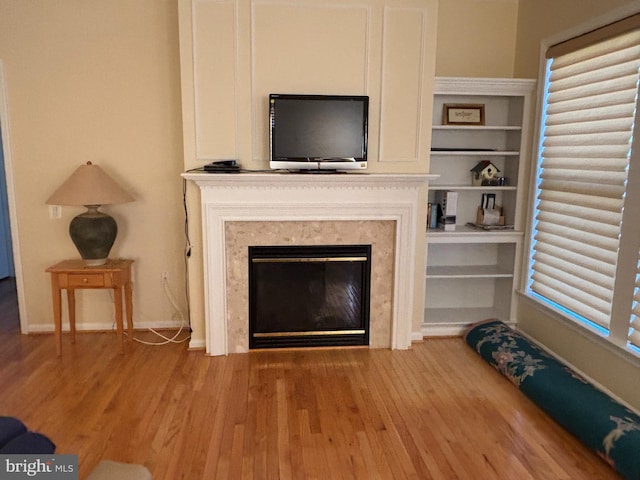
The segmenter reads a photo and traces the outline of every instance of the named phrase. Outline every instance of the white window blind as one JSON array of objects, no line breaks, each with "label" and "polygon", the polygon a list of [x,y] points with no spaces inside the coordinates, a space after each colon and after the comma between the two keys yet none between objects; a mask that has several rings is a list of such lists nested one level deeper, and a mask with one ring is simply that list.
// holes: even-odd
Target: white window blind
[{"label": "white window blind", "polygon": [[637,272],[636,279],[633,302],[629,338],[629,342],[640,349],[640,254],[639,252],[637,267]]},{"label": "white window blind", "polygon": [[537,200],[532,248],[530,290],[563,308],[605,328],[609,328],[621,224],[637,96],[640,61],[640,30],[635,30],[551,58],[548,64],[549,72]]}]

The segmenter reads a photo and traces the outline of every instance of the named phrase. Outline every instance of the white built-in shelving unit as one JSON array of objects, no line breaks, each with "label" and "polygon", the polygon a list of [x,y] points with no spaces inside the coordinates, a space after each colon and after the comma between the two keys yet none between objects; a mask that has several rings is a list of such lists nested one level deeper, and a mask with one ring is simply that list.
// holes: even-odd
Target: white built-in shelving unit
[{"label": "white built-in shelving unit", "polygon": [[[435,202],[437,190],[458,191],[456,227],[454,231],[427,229],[427,259],[424,321],[421,332],[426,336],[459,334],[468,324],[487,318],[498,318],[505,321],[514,321],[514,289],[519,273],[523,237],[526,196],[524,190],[528,161],[532,99],[535,85],[534,80],[518,79],[459,78],[436,78],[432,124],[432,148],[430,160],[430,173],[440,175],[429,185],[429,202]],[[483,193],[495,193],[496,204],[502,206],[506,224],[514,227],[506,230],[486,231],[466,225],[474,222]],[[485,120],[484,125],[443,125],[443,108],[444,104],[484,104]],[[500,171],[499,176],[506,177],[506,186],[472,186],[470,170],[481,160],[490,160]]]}]

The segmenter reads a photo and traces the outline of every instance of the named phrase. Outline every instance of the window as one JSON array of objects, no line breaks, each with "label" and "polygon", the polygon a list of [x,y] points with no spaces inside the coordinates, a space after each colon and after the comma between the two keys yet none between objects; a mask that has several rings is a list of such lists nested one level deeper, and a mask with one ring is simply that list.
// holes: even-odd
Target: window
[{"label": "window", "polygon": [[[548,49],[544,105],[540,142],[527,293],[531,296],[607,337],[616,344],[627,347],[632,340],[640,347],[640,278],[637,267],[640,236],[640,184],[637,172],[640,167],[640,129],[636,132],[640,59],[640,14],[554,46]],[[639,146],[633,149],[634,135]]]}]

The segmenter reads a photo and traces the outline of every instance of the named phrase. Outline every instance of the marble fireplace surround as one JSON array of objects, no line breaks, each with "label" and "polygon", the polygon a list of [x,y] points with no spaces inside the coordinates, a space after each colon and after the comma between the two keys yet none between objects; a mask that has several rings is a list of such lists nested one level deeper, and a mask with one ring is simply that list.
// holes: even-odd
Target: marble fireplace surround
[{"label": "marble fireplace surround", "polygon": [[405,350],[410,346],[412,338],[412,320],[415,302],[422,302],[422,295],[415,291],[416,268],[424,272],[424,265],[415,265],[416,249],[424,247],[423,219],[418,217],[421,207],[419,202],[425,201],[427,181],[436,176],[425,174],[371,174],[355,173],[328,175],[282,173],[228,174],[184,173],[183,177],[198,184],[201,192],[205,300],[205,346],[207,355],[222,355],[246,351],[248,347],[247,246],[252,245],[318,244],[321,239],[328,244],[372,243],[374,253],[372,268],[372,291],[379,292],[376,299],[372,298],[371,335],[370,346]]}]

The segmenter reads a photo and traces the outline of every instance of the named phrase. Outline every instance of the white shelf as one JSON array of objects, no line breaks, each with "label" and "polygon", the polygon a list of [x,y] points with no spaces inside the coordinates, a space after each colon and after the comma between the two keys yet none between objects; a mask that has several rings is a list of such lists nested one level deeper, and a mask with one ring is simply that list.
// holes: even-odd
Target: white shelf
[{"label": "white shelf", "polygon": [[456,225],[456,231],[445,231],[442,229],[430,229],[426,231],[427,243],[514,243],[520,241],[524,234],[522,231],[510,230],[500,230],[486,231],[464,225]]},{"label": "white shelf", "polygon": [[480,131],[484,130],[491,131],[521,131],[523,127],[519,126],[513,126],[491,125],[468,125],[470,126],[462,125],[433,125],[432,128],[434,130],[473,130]]},{"label": "white shelf", "polygon": [[[520,271],[520,254],[524,237],[523,229],[525,160],[528,156],[529,121],[535,82],[515,79],[437,78],[435,84],[434,105],[432,121],[432,149],[430,155],[430,170],[441,177],[429,185],[429,202],[439,202],[437,193],[445,190],[457,192],[457,224],[452,232],[441,229],[426,230],[427,252],[427,266],[425,274],[425,308],[422,331],[436,335],[440,332],[458,332],[465,325],[489,318],[513,321],[515,300],[514,287]],[[467,222],[475,222],[477,208],[482,201],[482,193],[495,193],[495,204],[502,207],[506,223],[514,225],[515,229],[484,230],[468,226]],[[486,125],[442,125],[442,113],[444,104],[484,104]],[[506,186],[472,186],[471,172],[480,160],[490,160],[506,180]]]},{"label": "white shelf", "polygon": [[501,311],[495,308],[484,308],[427,308],[425,316],[429,318],[429,322],[423,323],[423,327],[427,328],[431,323],[442,325],[442,324],[459,325],[468,325],[482,320],[496,318],[505,321],[511,320],[505,317]]},{"label": "white shelf", "polygon": [[461,185],[455,184],[436,184],[438,183],[429,185],[431,190],[453,190],[458,191],[463,190],[488,191],[513,191],[517,190],[517,186],[493,186],[489,185],[481,186]]},{"label": "white shelf", "polygon": [[470,266],[437,266],[427,267],[426,278],[444,278],[448,279],[459,278],[513,278],[513,270],[495,265],[472,265]]},{"label": "white shelf", "polygon": [[521,152],[508,150],[503,151],[499,150],[431,150],[430,152],[431,156],[473,156],[492,157],[515,156],[519,156]]}]

